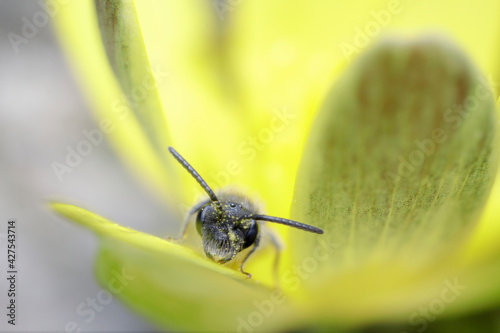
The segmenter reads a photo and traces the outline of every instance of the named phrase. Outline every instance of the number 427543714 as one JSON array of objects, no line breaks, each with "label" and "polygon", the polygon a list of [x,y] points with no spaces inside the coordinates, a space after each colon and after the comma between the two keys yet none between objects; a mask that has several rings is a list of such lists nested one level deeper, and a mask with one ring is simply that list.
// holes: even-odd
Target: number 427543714
[{"label": "number 427543714", "polygon": [[8,257],[9,269],[13,270],[14,268],[15,270],[16,254],[16,245],[15,222],[16,221],[12,220],[8,222],[8,246],[7,244],[8,252]]}]

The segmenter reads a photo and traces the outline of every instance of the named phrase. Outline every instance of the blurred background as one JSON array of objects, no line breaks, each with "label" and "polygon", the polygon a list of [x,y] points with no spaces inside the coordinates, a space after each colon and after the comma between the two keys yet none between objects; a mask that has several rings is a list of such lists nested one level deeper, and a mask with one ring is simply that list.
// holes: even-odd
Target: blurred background
[{"label": "blurred background", "polygon": [[79,315],[76,309],[89,310],[88,298],[96,298],[101,288],[94,279],[92,267],[98,243],[91,233],[51,213],[45,205],[47,200],[56,199],[82,206],[126,226],[157,235],[164,235],[176,229],[176,224],[165,220],[165,208],[154,203],[149,194],[133,180],[105,141],[93,148],[93,152],[70,174],[65,174],[61,183],[51,167],[54,161],[64,162],[67,153],[66,146],[73,147],[84,138],[82,131],[98,128],[93,119],[56,41],[50,24],[43,26],[29,42],[21,45],[17,53],[7,37],[10,32],[22,36],[23,18],[30,18],[41,9],[39,1],[19,1],[1,1],[0,6],[0,247],[0,273],[0,303],[2,310],[7,304],[7,282],[4,276],[7,269],[6,246],[7,221],[14,218],[17,222],[17,257],[18,269],[17,322],[15,327],[7,324],[3,310],[0,331],[7,332],[14,331],[63,332],[72,330],[70,322],[74,322],[81,331],[101,332],[105,331],[132,332],[156,330],[115,300],[95,313],[95,317],[90,321],[90,315]]}]

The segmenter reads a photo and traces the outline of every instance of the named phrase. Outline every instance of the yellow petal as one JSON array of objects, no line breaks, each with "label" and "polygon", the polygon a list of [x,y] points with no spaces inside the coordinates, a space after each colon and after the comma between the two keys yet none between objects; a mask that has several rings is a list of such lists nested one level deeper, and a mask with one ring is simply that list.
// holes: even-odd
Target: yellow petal
[{"label": "yellow petal", "polygon": [[315,267],[303,296],[317,294],[320,302],[314,304],[314,310],[328,315],[338,310],[340,318],[347,316],[358,319],[411,309],[423,298],[428,297],[436,282],[446,277],[455,262],[447,262],[449,251],[459,245],[469,233],[487,198],[497,170],[496,157],[496,121],[494,103],[488,84],[457,48],[444,39],[424,38],[416,41],[388,40],[377,45],[352,65],[331,91],[314,124],[297,178],[292,215],[295,219],[324,228],[327,242],[338,244],[337,248],[326,255],[319,245],[320,237],[297,232],[290,233],[295,262],[304,267]]},{"label": "yellow petal", "polygon": [[[460,2],[449,0],[436,2],[431,0],[425,1],[392,1],[400,3],[401,11],[399,15],[394,15],[388,28],[392,31],[396,31],[414,35],[426,31],[434,31],[452,38],[467,54],[489,81],[500,82],[500,67],[498,61],[500,54],[500,22],[498,18],[500,11],[500,0],[489,0],[477,1],[469,0]],[[491,88],[494,88],[494,96],[498,97],[500,90],[500,85],[496,84]]]},{"label": "yellow petal", "polygon": [[[60,7],[60,11],[54,18],[55,30],[88,98],[92,109],[96,113],[98,130],[108,138],[120,154],[149,185],[164,196],[172,197],[170,190],[175,182],[172,171],[169,176],[165,171],[168,164],[161,157],[161,143],[169,138],[162,121],[161,107],[157,100],[155,85],[165,81],[166,72],[161,69],[149,67],[144,47],[141,43],[141,33],[137,23],[133,7],[128,1],[120,10],[116,22],[119,29],[113,37],[115,42],[114,47],[118,49],[113,58],[115,72],[113,72],[105,52],[97,22],[97,18],[94,3],[90,1],[74,1]],[[169,142],[163,142],[165,149]],[[134,111],[129,107],[134,105]],[[151,126],[156,127],[152,131]]]},{"label": "yellow petal", "polygon": [[[299,316],[289,321],[291,308],[285,295],[280,291],[273,291],[240,273],[205,259],[185,248],[162,239],[122,227],[92,213],[71,205],[59,203],[52,203],[51,208],[58,213],[91,230],[100,237],[100,249],[96,265],[96,272],[98,280],[106,289],[133,309],[158,325],[171,330],[196,331],[231,331],[251,329],[256,326],[273,329],[290,325],[304,319]],[[269,320],[261,311],[272,311],[277,317]]]},{"label": "yellow petal", "polygon": [[106,49],[109,61],[131,108],[150,144],[158,156],[165,164],[167,174],[176,174],[172,167],[172,159],[166,148],[171,142],[163,109],[158,95],[157,86],[167,79],[167,72],[157,68],[151,68],[145,46],[140,25],[138,21],[134,4],[131,0],[116,0],[105,2],[96,2],[96,11],[103,43]]},{"label": "yellow petal", "polygon": [[[152,68],[160,68],[168,73],[168,80],[158,87],[168,122],[169,130],[172,134],[172,144],[200,173],[211,187],[215,189],[231,184],[239,183],[250,184],[246,179],[252,171],[245,167],[243,157],[237,150],[239,145],[249,134],[248,127],[251,122],[246,119],[245,106],[237,102],[237,87],[232,83],[230,75],[226,73],[225,66],[217,34],[217,22],[210,2],[191,0],[183,1],[168,0],[164,1],[137,1],[136,6]],[[185,183],[184,189],[189,195],[190,201],[178,200],[185,204],[189,204],[203,192],[187,173],[182,172],[181,176]]]},{"label": "yellow petal", "polygon": [[[449,36],[463,48],[489,80],[500,82],[500,68],[497,60],[500,55],[500,21],[498,17],[500,1],[435,1],[431,0],[415,1],[386,0],[376,1],[348,1],[275,0],[271,1],[228,1],[218,12],[229,55],[229,66],[243,89],[241,93],[244,103],[264,119],[274,107],[284,107],[295,117],[286,128],[286,133],[277,145],[266,147],[270,157],[282,162],[274,167],[280,171],[267,175],[266,182],[278,182],[279,186],[270,189],[270,200],[277,201],[276,210],[283,215],[287,212],[283,209],[291,204],[289,194],[293,187],[293,181],[306,138],[317,109],[328,90],[331,83],[346,66],[370,45],[387,34],[395,32],[413,35],[426,32]],[[500,85],[496,84],[497,96]]]}]

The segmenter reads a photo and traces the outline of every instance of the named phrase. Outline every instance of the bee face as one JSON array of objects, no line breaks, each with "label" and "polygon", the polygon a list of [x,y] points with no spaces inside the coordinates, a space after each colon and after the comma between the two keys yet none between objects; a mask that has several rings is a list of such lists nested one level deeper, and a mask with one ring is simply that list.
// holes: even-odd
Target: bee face
[{"label": "bee face", "polygon": [[259,228],[259,221],[267,221],[287,225],[292,227],[319,234],[324,233],[321,229],[302,223],[277,217],[259,214],[258,209],[242,196],[227,193],[223,193],[218,197],[191,165],[173,148],[169,147],[169,151],[176,160],[188,171],[204,190],[210,199],[202,202],[191,209],[185,224],[183,237],[186,231],[187,223],[192,215],[197,213],[196,227],[202,239],[204,251],[207,257],[218,263],[225,263],[231,260],[241,251],[249,246],[254,245],[242,261],[240,271],[250,277],[251,275],[243,270],[243,265],[248,258],[255,250],[260,243]]},{"label": "bee face", "polygon": [[252,219],[247,218],[252,212],[241,204],[229,201],[223,201],[220,206],[213,203],[209,203],[201,208],[197,214],[196,225],[198,232],[202,238],[204,251],[207,257],[218,263],[225,263],[233,259],[241,251],[254,243],[258,232],[258,222]]}]

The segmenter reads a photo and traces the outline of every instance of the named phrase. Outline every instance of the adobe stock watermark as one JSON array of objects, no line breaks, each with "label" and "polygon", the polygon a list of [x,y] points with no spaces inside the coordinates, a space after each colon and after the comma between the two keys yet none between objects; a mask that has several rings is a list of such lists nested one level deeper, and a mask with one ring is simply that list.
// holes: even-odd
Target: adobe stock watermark
[{"label": "adobe stock watermark", "polygon": [[228,12],[231,12],[244,1],[242,0],[212,0],[212,3],[216,11],[218,16],[221,21],[224,21],[226,17]]},{"label": "adobe stock watermark", "polygon": [[[115,129],[115,123],[109,118],[102,118],[99,122],[98,127],[90,130],[84,129],[81,132],[82,139],[76,145],[72,146],[68,145],[65,147],[66,153],[64,161],[54,161],[50,164],[59,182],[62,182],[65,174],[71,173],[83,162],[84,158],[89,156],[93,152],[94,148],[98,146],[103,142],[105,134],[111,134]],[[129,95],[125,96],[114,101],[111,109],[118,117],[121,122],[129,116],[130,110],[137,106],[141,102],[148,98],[150,92],[154,90],[168,75],[167,73],[162,71],[157,67],[154,71],[150,71],[143,79],[141,83],[133,88]]]},{"label": "adobe stock watermark", "polygon": [[21,45],[27,44],[38,35],[40,29],[46,27],[49,23],[49,18],[53,18],[59,11],[61,6],[66,4],[71,0],[39,0],[37,3],[40,9],[36,12],[35,12],[31,18],[24,16],[20,19],[22,23],[20,33],[8,32],[7,37],[15,54],[19,53]]},{"label": "adobe stock watermark", "polygon": [[[445,311],[447,305],[452,303],[461,295],[463,291],[467,289],[467,286],[459,284],[458,278],[455,278],[453,282],[446,280],[444,282],[445,287],[442,289],[440,294],[426,305],[421,307],[410,315],[408,319],[409,324],[416,327],[416,331],[420,333],[424,332],[427,328],[429,322],[435,321],[437,317]],[[400,333],[408,333],[407,331],[403,331]]]},{"label": "adobe stock watermark", "polygon": [[[320,239],[311,256],[307,257],[299,264],[295,264],[292,268],[285,271],[282,276],[283,285],[289,290],[294,291],[296,290],[318,270],[320,263],[328,260],[334,250],[338,248],[341,244],[332,243],[330,238],[325,239]],[[287,297],[280,288],[272,290],[269,299],[265,299],[260,301],[256,300],[253,303],[255,310],[251,312],[245,317],[239,316],[237,319],[237,327],[236,329],[238,333],[252,333],[263,324],[265,320],[269,318],[274,314],[277,307],[287,301]]]},{"label": "adobe stock watermark", "polygon": [[[283,107],[278,109],[274,109],[270,118],[267,124],[255,133],[244,138],[237,146],[237,153],[235,157],[227,162],[222,170],[214,171],[209,171],[206,176],[202,175],[212,188],[222,188],[231,184],[231,178],[240,175],[244,170],[244,164],[252,162],[257,157],[259,152],[261,152],[270,144],[275,140],[279,133],[283,132],[297,116],[286,108]],[[180,212],[184,216],[191,208],[181,202],[178,206]],[[196,197],[199,197],[205,193],[201,188],[196,188],[194,191]]]},{"label": "adobe stock watermark", "polygon": [[[385,176],[387,183],[394,184],[403,178],[409,177],[419,170],[427,158],[433,155],[436,151],[439,145],[444,143],[450,138],[450,132],[438,127],[433,129],[429,138],[414,141],[415,147],[408,155],[398,157],[399,161],[397,173],[391,172],[385,172]],[[443,115],[443,121],[451,125],[451,130],[455,131],[459,129],[465,119],[469,117],[472,111],[479,106],[481,101],[491,98],[492,94],[489,88],[491,84],[481,77],[473,95],[468,95],[460,106],[456,104],[446,110]]]},{"label": "adobe stock watermark", "polygon": [[372,19],[365,24],[363,28],[357,27],[354,30],[355,34],[351,42],[342,42],[339,46],[344,56],[348,61],[352,60],[354,56],[358,55],[364,48],[368,46],[371,40],[378,36],[383,28],[388,26],[392,20],[393,16],[398,15],[404,10],[400,0],[389,0],[385,9],[377,10],[373,10],[369,13]]},{"label": "adobe stock watermark", "polygon": [[83,322],[70,321],[65,324],[64,331],[65,333],[82,332],[81,326],[85,324],[89,324],[95,319],[97,315],[96,313],[101,313],[107,305],[109,305],[114,299],[115,295],[120,294],[129,284],[129,283],[135,279],[135,275],[127,273],[125,267],[123,267],[120,273],[114,270],[111,271],[112,278],[108,282],[106,288],[103,288],[98,291],[95,297],[87,297],[85,301],[78,304],[75,311],[77,315]]}]

